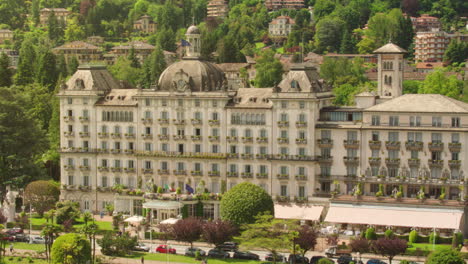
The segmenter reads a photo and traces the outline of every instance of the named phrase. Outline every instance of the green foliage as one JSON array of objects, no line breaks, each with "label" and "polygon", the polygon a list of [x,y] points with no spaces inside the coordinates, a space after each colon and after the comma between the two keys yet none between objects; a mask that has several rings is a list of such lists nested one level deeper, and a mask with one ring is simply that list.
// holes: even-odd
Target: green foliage
[{"label": "green foliage", "polygon": [[316,51],[320,53],[327,51],[330,52],[337,52],[340,50],[341,42],[345,26],[345,22],[337,17],[333,17],[329,16],[322,19],[317,23],[316,28],[315,40],[316,44]]},{"label": "green foliage", "polygon": [[422,83],[421,81],[413,80],[404,80],[403,83],[403,94],[417,94],[420,86],[422,85]]},{"label": "green foliage", "polygon": [[16,84],[21,85],[32,83],[34,80],[35,75],[35,71],[34,66],[36,62],[36,55],[34,47],[34,44],[31,39],[25,39],[22,44],[19,52],[20,56],[18,62],[17,71],[14,79]]},{"label": "green foliage", "polygon": [[8,56],[3,52],[2,51],[0,58],[0,87],[7,87],[11,86],[12,82],[12,74],[13,74],[10,68],[10,60]]},{"label": "green foliage", "polygon": [[261,52],[259,57],[255,66],[257,73],[255,79],[255,87],[271,87],[275,85],[279,84],[282,79],[283,69],[282,65],[278,59],[274,58],[275,53],[272,50],[268,49]]},{"label": "green foliage", "polygon": [[438,233],[436,232],[431,232],[431,233],[429,237],[429,243],[432,244],[438,244],[439,242],[440,237]]},{"label": "green foliage", "polygon": [[416,230],[412,230],[409,235],[409,237],[408,241],[410,244],[415,243],[417,243],[418,242],[418,238],[419,236],[417,231]]},{"label": "green foliage", "polygon": [[104,255],[113,256],[124,256],[129,253],[130,253],[133,248],[137,245],[137,237],[130,237],[129,233],[124,233],[119,236],[113,235],[115,234],[106,233],[102,239],[97,240],[98,245],[101,246],[101,251]]},{"label": "green foliage", "polygon": [[195,210],[195,215],[198,217],[203,217],[203,207],[204,207],[202,202],[199,200],[196,205]]},{"label": "green foliage", "polygon": [[387,229],[384,234],[386,238],[392,238],[394,237],[394,233],[391,229]]},{"label": "green foliage", "polygon": [[67,69],[68,67],[68,73],[69,75],[73,75],[76,71],[79,65],[79,63],[78,59],[74,56],[68,61],[67,67],[68,65]]},{"label": "green foliage", "polygon": [[52,247],[52,264],[60,264],[64,263],[71,264],[79,264],[86,263],[91,260],[91,247],[89,242],[85,236],[73,233],[69,233],[61,236],[57,238]]},{"label": "green foliage", "polygon": [[86,36],[84,29],[76,18],[75,18],[68,20],[66,28],[64,32],[64,38],[66,42],[70,42],[84,39]]},{"label": "green foliage", "polygon": [[157,45],[161,47],[163,50],[170,51],[175,51],[176,47],[175,43],[176,41],[174,31],[170,28],[163,28],[158,32],[157,41]]},{"label": "green foliage", "polygon": [[47,20],[47,22],[48,36],[51,41],[55,43],[59,42],[63,37],[63,27],[57,18],[54,12],[50,12],[50,14]]},{"label": "green foliage", "polygon": [[454,99],[458,99],[462,91],[463,87],[463,81],[457,79],[456,75],[446,76],[444,69],[436,69],[435,71],[427,75],[422,85],[419,89],[417,93],[424,94],[439,94],[454,98]]},{"label": "green foliage", "polygon": [[48,88],[51,93],[54,89],[58,78],[57,69],[57,65],[56,56],[49,50],[47,50],[42,52],[39,56],[38,67],[36,77],[36,83],[37,83]]},{"label": "green foliage", "polygon": [[142,76],[140,82],[143,88],[150,88],[152,84],[157,83],[161,74],[166,67],[166,63],[163,51],[159,45],[158,45],[149,57],[145,61],[143,65],[143,71]]},{"label": "green foliage", "polygon": [[461,63],[465,62],[468,58],[468,43],[460,41],[453,39],[450,43],[445,51],[444,57],[444,61],[451,63]]},{"label": "green foliage", "polygon": [[264,190],[258,186],[248,182],[244,182],[235,186],[223,195],[220,206],[221,214],[221,218],[224,220],[228,220],[237,225],[252,223],[255,221],[255,215],[266,212],[273,214],[274,212],[273,202],[271,196]]},{"label": "green foliage", "polygon": [[331,260],[327,258],[323,258],[319,260],[318,263],[319,264],[334,264],[334,261]]},{"label": "green foliage", "polygon": [[76,220],[80,216],[79,203],[70,201],[61,201],[63,202],[58,202],[56,205],[56,220],[57,224],[61,224],[68,220],[71,220],[74,224]]},{"label": "green foliage", "polygon": [[459,252],[452,250],[442,250],[440,251],[436,251],[431,254],[426,261],[426,264],[464,264],[465,262],[463,258],[461,256]]},{"label": "green foliage", "polygon": [[188,209],[187,205],[184,205],[181,210],[181,214],[183,219],[187,218],[188,216]]},{"label": "green foliage", "polygon": [[53,208],[58,200],[60,193],[60,189],[57,185],[50,181],[38,180],[40,181],[33,181],[27,185],[24,191],[24,204],[30,204],[38,214],[42,217],[45,212]]},{"label": "green foliage", "polygon": [[128,81],[131,85],[136,86],[138,82],[140,77],[141,69],[133,67],[132,66],[132,61],[131,61],[127,58],[123,57],[119,57],[114,65],[110,66],[109,69],[110,72],[116,79]]},{"label": "green foliage", "polygon": [[375,229],[371,227],[367,229],[365,233],[365,238],[368,240],[376,240],[377,238],[377,234],[376,236]]}]

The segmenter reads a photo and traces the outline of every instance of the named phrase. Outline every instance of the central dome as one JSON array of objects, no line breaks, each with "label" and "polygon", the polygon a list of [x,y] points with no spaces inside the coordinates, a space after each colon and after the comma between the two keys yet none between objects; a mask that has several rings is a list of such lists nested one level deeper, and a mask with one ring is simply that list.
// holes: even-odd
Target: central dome
[{"label": "central dome", "polygon": [[211,63],[196,59],[184,58],[183,60],[169,66],[161,75],[158,84],[158,89],[165,91],[175,91],[184,92],[188,90],[193,92],[212,91],[226,90],[227,83],[225,75],[219,67]]}]

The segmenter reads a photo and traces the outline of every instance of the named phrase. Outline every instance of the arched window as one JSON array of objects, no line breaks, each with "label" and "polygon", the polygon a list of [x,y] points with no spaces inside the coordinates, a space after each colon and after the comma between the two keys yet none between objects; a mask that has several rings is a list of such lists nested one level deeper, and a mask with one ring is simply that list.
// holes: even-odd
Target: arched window
[{"label": "arched window", "polygon": [[392,85],[392,78],[390,75],[388,79],[388,84],[391,85]]}]

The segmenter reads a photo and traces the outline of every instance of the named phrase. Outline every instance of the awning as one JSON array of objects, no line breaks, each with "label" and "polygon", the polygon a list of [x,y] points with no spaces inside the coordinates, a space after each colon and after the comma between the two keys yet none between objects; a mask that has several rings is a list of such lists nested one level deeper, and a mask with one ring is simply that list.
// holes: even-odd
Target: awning
[{"label": "awning", "polygon": [[183,207],[183,204],[179,202],[175,201],[156,200],[152,200],[142,204],[143,208],[152,209],[178,209]]},{"label": "awning", "polygon": [[317,221],[321,219],[320,218],[323,208],[323,206],[311,205],[305,205],[301,206],[293,204],[275,204],[274,207],[275,214],[275,218],[282,219],[287,219],[308,220]]},{"label": "awning", "polygon": [[451,209],[425,208],[417,208],[389,206],[356,205],[350,204],[333,204],[332,202],[324,222],[337,223],[362,224],[386,226],[416,227],[425,228],[454,229],[460,229],[463,215],[463,210]]},{"label": "awning", "polygon": [[132,216],[124,220],[124,222],[138,223],[142,222],[145,218],[142,216],[134,215],[136,216]]},{"label": "awning", "polygon": [[173,218],[168,218],[168,219],[161,221],[160,224],[167,224],[172,225],[178,222],[181,219]]}]

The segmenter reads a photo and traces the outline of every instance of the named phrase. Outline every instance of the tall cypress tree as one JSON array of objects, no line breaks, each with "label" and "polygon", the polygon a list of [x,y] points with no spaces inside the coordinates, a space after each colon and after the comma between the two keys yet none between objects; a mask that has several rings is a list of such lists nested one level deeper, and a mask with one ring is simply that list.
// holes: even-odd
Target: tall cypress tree
[{"label": "tall cypress tree", "polygon": [[140,83],[143,88],[150,88],[152,84],[156,83],[158,81],[161,74],[166,67],[166,63],[163,51],[161,47],[158,44],[155,49],[149,57],[145,61],[143,65],[143,70],[142,77]]},{"label": "tall cypress tree", "polygon": [[66,62],[65,58],[63,54],[62,54],[57,57],[57,72],[58,78],[65,79],[68,74],[68,71]]},{"label": "tall cypress tree", "polygon": [[51,12],[48,18],[48,33],[49,39],[56,42],[60,40],[63,36],[63,29],[61,23],[60,24],[54,12]]},{"label": "tall cypress tree", "polygon": [[2,52],[1,56],[0,57],[0,87],[8,87],[12,85],[12,72],[9,67],[10,65],[10,60],[8,56],[4,53]]},{"label": "tall cypress tree", "polygon": [[40,11],[39,0],[32,0],[31,7],[31,11],[32,19],[35,25],[39,24],[40,20]]},{"label": "tall cypress tree", "polygon": [[37,70],[36,82],[47,87],[48,87],[49,91],[53,91],[54,88],[57,81],[56,56],[49,50],[47,50],[40,56],[39,60],[38,71]]},{"label": "tall cypress tree", "polygon": [[34,66],[36,62],[36,55],[34,45],[31,40],[23,40],[19,54],[19,59],[17,68],[17,72],[14,80],[16,85],[23,85],[31,83],[34,81],[35,74],[35,70]]},{"label": "tall cypress tree", "polygon": [[68,74],[70,75],[73,75],[77,69],[79,65],[79,61],[78,60],[75,56],[73,57],[69,60],[67,66],[68,70]]},{"label": "tall cypress tree", "polygon": [[131,62],[130,66],[134,68],[140,68],[141,66],[138,58],[136,57],[135,50],[134,46],[132,44],[128,58],[128,60]]}]

